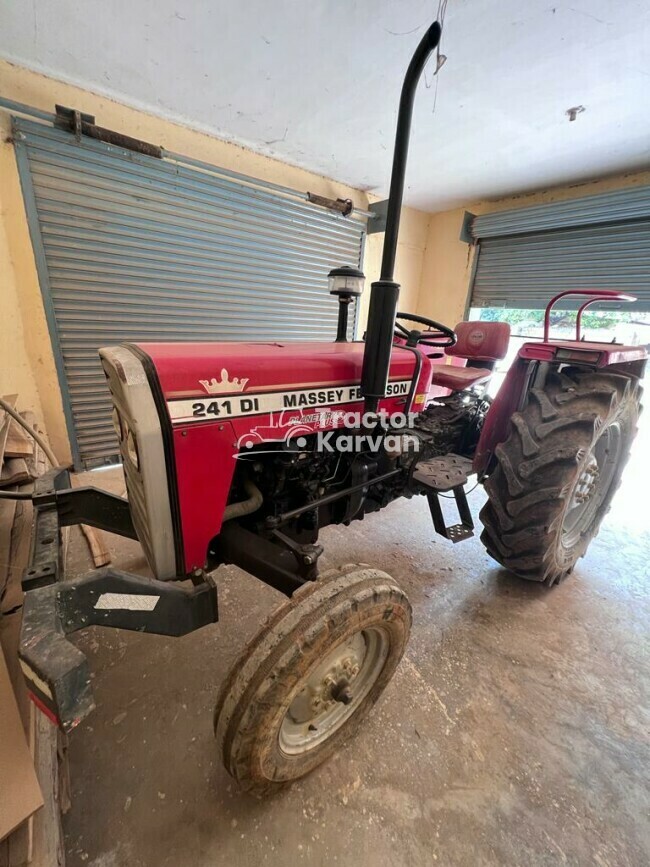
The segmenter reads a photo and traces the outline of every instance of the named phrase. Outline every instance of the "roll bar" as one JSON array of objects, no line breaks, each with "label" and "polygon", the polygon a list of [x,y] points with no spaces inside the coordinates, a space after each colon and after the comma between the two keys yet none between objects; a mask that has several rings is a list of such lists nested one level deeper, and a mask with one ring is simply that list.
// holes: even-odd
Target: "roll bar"
[{"label": "roll bar", "polygon": [[569,296],[589,296],[588,300],[579,307],[576,318],[576,340],[581,340],[581,323],[583,311],[592,304],[600,300],[615,300],[627,302],[632,302],[636,300],[636,296],[633,296],[613,290],[566,290],[554,296],[548,304],[545,311],[543,341],[548,343],[550,328],[550,315],[553,307],[559,299]]}]

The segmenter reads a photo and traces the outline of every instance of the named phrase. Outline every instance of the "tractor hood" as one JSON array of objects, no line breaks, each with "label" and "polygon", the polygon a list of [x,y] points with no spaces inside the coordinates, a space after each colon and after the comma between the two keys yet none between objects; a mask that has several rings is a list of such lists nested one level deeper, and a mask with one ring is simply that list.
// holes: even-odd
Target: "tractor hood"
[{"label": "tractor hood", "polygon": [[[136,529],[157,577],[168,578],[204,567],[210,540],[219,533],[239,454],[267,443],[289,444],[297,437],[338,427],[341,413],[359,413],[364,407],[360,385],[364,351],[364,343],[155,343],[129,344],[100,350],[119,424],[121,450]],[[395,345],[392,349],[386,393],[379,408],[392,415],[422,408],[431,378],[431,362],[416,350]],[[172,526],[181,527],[183,532],[172,532]],[[175,551],[162,548],[174,544]]]},{"label": "tractor hood", "polygon": [[[138,343],[137,348],[149,358],[155,370],[168,406],[192,397],[204,398],[208,395],[246,395],[281,391],[286,392],[310,390],[331,391],[331,387],[356,387],[360,384],[364,350],[364,342],[346,343],[232,343]],[[410,382],[421,357],[412,350],[395,345],[392,352],[389,377],[390,382]],[[359,395],[347,391],[342,394],[308,395],[310,405],[341,403],[359,400]]]}]

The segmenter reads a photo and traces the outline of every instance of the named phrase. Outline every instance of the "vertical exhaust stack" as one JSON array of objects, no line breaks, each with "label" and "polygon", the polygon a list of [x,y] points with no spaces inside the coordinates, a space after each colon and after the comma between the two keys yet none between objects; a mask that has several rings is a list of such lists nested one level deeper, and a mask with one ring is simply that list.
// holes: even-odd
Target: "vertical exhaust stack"
[{"label": "vertical exhaust stack", "polygon": [[364,398],[364,413],[373,413],[377,411],[379,400],[385,396],[389,372],[394,326],[400,287],[393,279],[411,124],[412,112],[416,88],[426,62],[439,43],[441,35],[441,25],[435,21],[429,28],[416,49],[406,73],[401,93],[397,124],[380,280],[372,284],[361,383],[361,391]]}]

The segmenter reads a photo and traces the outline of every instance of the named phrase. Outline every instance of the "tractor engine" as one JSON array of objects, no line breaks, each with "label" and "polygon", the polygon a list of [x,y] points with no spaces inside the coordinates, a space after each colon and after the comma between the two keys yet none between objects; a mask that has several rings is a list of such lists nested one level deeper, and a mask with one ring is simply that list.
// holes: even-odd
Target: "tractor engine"
[{"label": "tractor engine", "polygon": [[430,449],[426,457],[434,457],[452,453],[473,458],[486,416],[492,401],[487,395],[472,391],[453,393],[447,397],[437,398],[430,403],[418,418],[416,426],[418,430],[424,431],[431,436]]},{"label": "tractor engine", "polygon": [[[451,453],[472,458],[491,400],[472,391],[435,399],[417,416],[410,427],[388,425],[383,429],[364,435],[358,430],[329,431],[324,437],[312,434],[271,450],[261,447],[239,462],[234,481],[233,496],[234,501],[245,497],[246,485],[253,482],[261,494],[263,504],[245,523],[254,528],[272,526],[279,516],[329,497],[338,497],[330,502],[303,512],[285,526],[285,531],[298,541],[316,540],[319,529],[330,524],[348,524],[384,507],[399,497],[410,496],[418,490],[412,481],[412,471],[417,462]],[[394,473],[382,483],[363,487],[363,481]],[[350,488],[358,488],[347,496],[336,496]]]}]

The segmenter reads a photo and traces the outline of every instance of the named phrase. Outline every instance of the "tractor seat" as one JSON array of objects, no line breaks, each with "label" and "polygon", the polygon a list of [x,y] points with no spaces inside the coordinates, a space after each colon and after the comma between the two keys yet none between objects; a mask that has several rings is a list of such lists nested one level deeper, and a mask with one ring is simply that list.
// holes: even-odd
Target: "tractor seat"
[{"label": "tractor seat", "polygon": [[460,391],[469,388],[490,378],[492,372],[490,369],[474,367],[460,367],[452,365],[440,364],[432,364],[433,374],[431,384],[437,386],[455,391]]},{"label": "tractor seat", "polygon": [[472,362],[479,362],[481,366],[468,366],[462,367],[445,364],[433,364],[431,385],[456,391],[460,391],[486,381],[490,378],[496,361],[504,358],[507,353],[510,335],[510,324],[499,322],[459,322],[455,328],[457,343],[445,350],[447,355],[460,357]]}]

